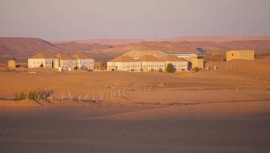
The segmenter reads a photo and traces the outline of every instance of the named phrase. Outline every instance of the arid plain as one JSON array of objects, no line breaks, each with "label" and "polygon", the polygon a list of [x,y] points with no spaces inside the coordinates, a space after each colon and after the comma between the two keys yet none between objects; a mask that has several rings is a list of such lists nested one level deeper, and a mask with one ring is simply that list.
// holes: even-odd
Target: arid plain
[{"label": "arid plain", "polygon": [[[230,62],[209,62],[206,66],[218,65],[219,69],[215,71],[211,70],[203,70],[197,73],[177,73],[173,74],[161,73],[111,72],[102,71],[92,72],[81,71],[63,72],[47,69],[18,69],[14,72],[0,72],[0,118],[1,122],[0,143],[1,152],[111,152],[214,152],[255,152],[270,152],[270,60],[268,56],[254,61],[235,60]],[[16,92],[26,91],[41,90],[50,92],[46,100],[32,101],[28,100],[18,101],[13,100]]]}]

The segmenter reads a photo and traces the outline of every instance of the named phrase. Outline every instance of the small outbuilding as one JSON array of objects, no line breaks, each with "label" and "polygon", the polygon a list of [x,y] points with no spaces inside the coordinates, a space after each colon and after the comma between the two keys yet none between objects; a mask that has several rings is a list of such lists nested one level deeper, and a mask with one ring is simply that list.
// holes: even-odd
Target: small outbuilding
[{"label": "small outbuilding", "polygon": [[226,61],[230,61],[234,59],[239,59],[250,60],[254,60],[254,55],[255,51],[253,50],[230,50],[232,51],[228,51],[226,54]]},{"label": "small outbuilding", "polygon": [[191,60],[192,66],[192,68],[195,68],[196,67],[201,69],[204,68],[204,63],[203,59],[199,59],[195,58],[197,59],[193,59]]},{"label": "small outbuilding", "polygon": [[15,70],[16,66],[16,61],[13,59],[9,60],[8,61],[8,70]]}]

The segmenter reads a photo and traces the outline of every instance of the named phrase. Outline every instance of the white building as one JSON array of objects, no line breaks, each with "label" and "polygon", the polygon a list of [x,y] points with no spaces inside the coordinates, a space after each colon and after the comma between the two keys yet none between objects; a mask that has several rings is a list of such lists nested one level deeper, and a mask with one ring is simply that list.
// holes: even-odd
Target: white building
[{"label": "white building", "polygon": [[94,59],[87,56],[87,55],[80,53],[76,54],[74,54],[71,56],[75,59],[76,59],[77,64],[77,68],[79,69],[94,70]]},{"label": "white building", "polygon": [[196,68],[204,68],[204,62],[202,58],[198,58],[198,55],[196,54],[183,53],[181,54],[172,54],[178,57],[179,58],[181,58],[187,60],[189,62],[190,62],[191,65],[189,66],[190,70],[192,68],[198,67]]},{"label": "white building", "polygon": [[172,64],[174,67],[176,72],[187,71],[188,71],[188,64],[189,62],[187,60],[181,59],[174,55],[166,55],[159,59],[163,62],[164,60],[166,67],[168,64]]},{"label": "white building", "polygon": [[107,69],[111,71],[132,71],[137,72],[141,71],[141,61],[135,59],[129,56],[122,56],[118,57],[108,62],[107,63]]},{"label": "white building", "polygon": [[135,59],[129,56],[125,55],[116,58],[108,62],[107,63],[107,70],[112,71],[122,71],[147,72],[156,71],[160,72],[165,71],[168,64],[172,64],[177,72],[188,71],[188,61],[181,59],[174,55],[167,55],[163,56],[159,59],[151,55],[145,55],[138,59]]},{"label": "white building", "polygon": [[143,72],[151,72],[149,71],[153,72],[154,71],[161,72],[165,71],[166,63],[151,55],[144,55],[144,56],[140,58],[142,69]]},{"label": "white building", "polygon": [[54,56],[50,54],[46,53],[39,53],[33,56],[28,59],[28,68],[37,68],[41,67],[50,68],[54,68],[54,64],[55,60],[56,60],[58,59]]},{"label": "white building", "polygon": [[61,67],[62,70],[74,70],[77,65],[76,59],[66,54],[58,54],[55,56],[59,59],[59,63],[58,67],[54,67],[56,68]]}]

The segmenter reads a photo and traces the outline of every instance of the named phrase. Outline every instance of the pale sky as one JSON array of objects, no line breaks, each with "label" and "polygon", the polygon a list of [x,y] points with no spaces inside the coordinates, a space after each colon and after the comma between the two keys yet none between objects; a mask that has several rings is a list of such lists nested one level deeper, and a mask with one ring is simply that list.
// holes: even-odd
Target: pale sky
[{"label": "pale sky", "polygon": [[170,38],[178,36],[263,36],[270,35],[270,0],[0,0],[0,37],[36,37],[52,41],[61,40],[97,39],[128,38]]}]

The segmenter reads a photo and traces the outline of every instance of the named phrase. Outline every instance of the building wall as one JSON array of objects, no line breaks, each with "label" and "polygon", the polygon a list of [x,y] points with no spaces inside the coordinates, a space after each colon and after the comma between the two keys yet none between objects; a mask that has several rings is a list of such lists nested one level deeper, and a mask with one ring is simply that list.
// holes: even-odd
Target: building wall
[{"label": "building wall", "polygon": [[226,53],[226,60],[229,61],[233,60],[234,59],[241,59],[250,60],[254,60],[254,51],[252,50],[247,50],[243,51],[245,50],[241,51],[233,50],[234,51],[230,51]]},{"label": "building wall", "polygon": [[41,65],[42,63],[44,67],[45,63],[45,59],[28,59],[28,68],[39,68]]},{"label": "building wall", "polygon": [[198,67],[196,68],[204,68],[204,64],[203,59],[192,59],[191,61],[192,65],[192,68]]},{"label": "building wall", "polygon": [[94,68],[94,59],[77,59],[77,67],[80,69],[84,67],[86,67],[88,69],[93,70]]},{"label": "building wall", "polygon": [[141,63],[143,72],[157,71],[157,72],[161,71],[165,71],[165,62],[155,61],[150,62],[152,61],[142,61]]},{"label": "building wall", "polygon": [[129,71],[140,72],[141,68],[141,62],[107,62],[107,70],[114,71]]},{"label": "building wall", "polygon": [[107,70],[112,71],[132,71],[139,72],[143,71],[144,72],[157,71],[157,72],[161,70],[163,71],[167,70],[166,69],[167,64],[172,63],[175,68],[177,72],[186,71],[188,71],[188,61],[167,61],[153,62],[143,61],[141,62],[107,62]]},{"label": "building wall", "polygon": [[53,61],[56,59],[28,59],[28,68],[37,68],[41,67],[41,64],[43,64],[43,67],[46,68],[53,68]]},{"label": "building wall", "polygon": [[54,60],[55,59],[45,59],[45,62],[44,67],[49,68],[53,68],[54,66],[54,62],[53,64]]},{"label": "building wall", "polygon": [[16,61],[14,60],[8,60],[8,70],[14,70],[16,67]]},{"label": "building wall", "polygon": [[173,65],[176,71],[176,72],[187,71],[188,71],[188,61],[166,61],[166,67],[169,63]]},{"label": "building wall", "polygon": [[53,63],[53,65],[54,63],[53,68],[58,69],[60,66],[59,61],[60,63],[59,59],[54,59]]},{"label": "building wall", "polygon": [[60,60],[60,67],[64,70],[68,70],[69,68],[69,66],[72,70],[75,69],[76,65],[77,67],[77,63],[76,60]]}]

